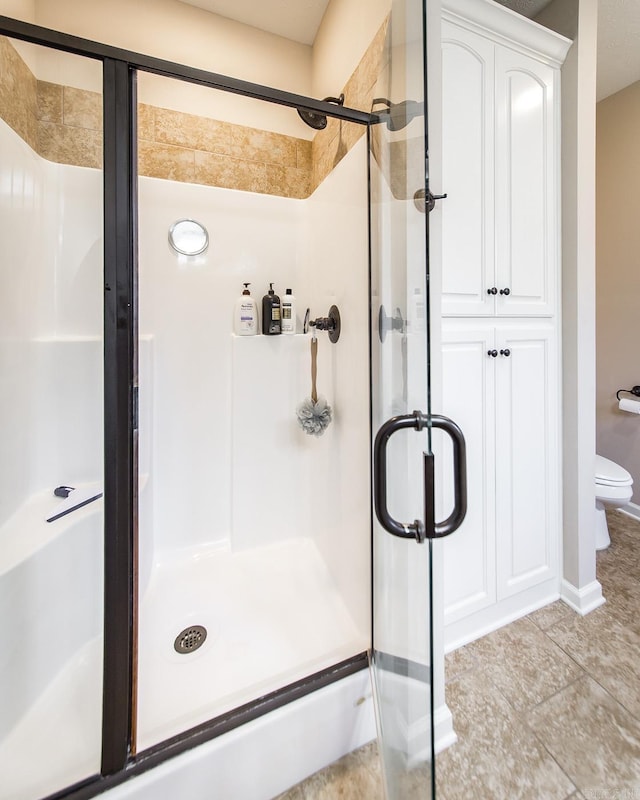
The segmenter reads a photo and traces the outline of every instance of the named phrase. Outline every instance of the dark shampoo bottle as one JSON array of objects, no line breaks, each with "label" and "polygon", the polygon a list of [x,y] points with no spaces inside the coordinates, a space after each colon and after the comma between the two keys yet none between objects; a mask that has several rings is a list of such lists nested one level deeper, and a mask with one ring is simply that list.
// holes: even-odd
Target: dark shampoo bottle
[{"label": "dark shampoo bottle", "polygon": [[270,283],[270,288],[267,294],[262,298],[262,334],[269,335],[281,334],[281,305],[279,296],[275,294],[273,287],[273,283]]}]

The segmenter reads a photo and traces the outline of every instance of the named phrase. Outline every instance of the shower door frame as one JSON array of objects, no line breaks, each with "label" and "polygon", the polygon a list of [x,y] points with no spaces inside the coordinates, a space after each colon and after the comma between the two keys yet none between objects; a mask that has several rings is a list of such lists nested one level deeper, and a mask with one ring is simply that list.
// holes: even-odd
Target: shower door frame
[{"label": "shower door frame", "polygon": [[0,15],[0,35],[99,61],[103,67],[104,316],[104,633],[102,745],[100,773],[52,794],[48,800],[87,800],[173,757],[369,666],[368,652],[360,653],[162,742],[138,754],[134,749],[137,625],[136,559],[137,555],[137,365],[136,360],[137,314],[137,111],[136,78],[138,70],[294,108],[302,107],[319,114],[366,126],[368,137],[370,125],[380,121],[376,115],[122,49]]}]

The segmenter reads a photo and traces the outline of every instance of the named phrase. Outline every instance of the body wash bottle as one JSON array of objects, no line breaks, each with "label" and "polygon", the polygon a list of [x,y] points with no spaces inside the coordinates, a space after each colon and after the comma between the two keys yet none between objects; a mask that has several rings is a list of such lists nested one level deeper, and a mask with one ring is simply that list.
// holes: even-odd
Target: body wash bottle
[{"label": "body wash bottle", "polygon": [[295,300],[291,289],[286,289],[286,293],[282,301],[282,312],[281,329],[283,334],[295,334],[296,330],[296,315]]},{"label": "body wash bottle", "polygon": [[234,310],[234,332],[240,336],[256,335],[258,332],[258,309],[256,301],[251,296],[249,290],[250,283],[244,283],[244,291],[236,302]]},{"label": "body wash bottle", "polygon": [[270,288],[267,295],[262,298],[262,333],[266,335],[273,335],[281,333],[281,306],[279,296],[275,294],[273,287],[273,283],[269,283]]}]

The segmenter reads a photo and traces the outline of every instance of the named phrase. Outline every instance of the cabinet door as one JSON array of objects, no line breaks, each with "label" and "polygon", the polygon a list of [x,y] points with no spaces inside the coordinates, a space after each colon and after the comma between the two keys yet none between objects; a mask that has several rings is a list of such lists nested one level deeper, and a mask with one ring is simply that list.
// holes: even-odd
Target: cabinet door
[{"label": "cabinet door", "polygon": [[559,258],[558,193],[559,180],[558,171],[559,109],[556,96],[556,87],[560,77],[558,71],[523,54],[498,46],[496,52],[496,276],[499,291],[504,293],[497,295],[497,314],[502,315],[545,316],[555,313],[557,271]]},{"label": "cabinet door", "polygon": [[[442,541],[444,556],[444,588],[445,624],[451,623],[495,602],[495,451],[494,447],[495,421],[494,375],[498,359],[487,355],[494,347],[493,325],[451,319],[443,324],[442,395],[443,413],[456,419],[465,432],[467,448],[468,510],[464,523],[454,535]],[[443,488],[442,506],[437,514],[440,519],[446,517],[453,506],[451,451],[445,448],[449,442],[438,442],[439,449],[436,463],[443,465],[438,482]]]},{"label": "cabinet door", "polygon": [[442,39],[443,98],[443,189],[447,194],[446,200],[439,204],[442,214],[442,312],[446,315],[482,316],[494,314],[495,296],[486,292],[494,285],[493,137],[494,95],[494,44],[479,36],[443,20]]},{"label": "cabinet door", "polygon": [[503,325],[496,328],[496,348],[500,354],[496,359],[496,504],[497,590],[499,601],[554,576],[557,572],[559,540],[559,512],[558,489],[559,480],[558,395],[555,337],[551,325],[523,323],[521,327]]}]

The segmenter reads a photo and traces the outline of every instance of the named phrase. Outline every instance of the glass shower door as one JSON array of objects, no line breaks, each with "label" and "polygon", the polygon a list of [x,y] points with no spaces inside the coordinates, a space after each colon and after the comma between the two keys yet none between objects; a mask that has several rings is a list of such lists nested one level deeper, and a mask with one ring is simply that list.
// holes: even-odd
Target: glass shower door
[{"label": "glass shower door", "polygon": [[[372,422],[374,441],[373,641],[372,670],[385,781],[388,800],[435,797],[434,743],[432,539],[453,532],[464,515],[464,439],[454,422],[430,413],[428,210],[435,200],[428,192],[425,72],[425,0],[394,0],[387,33],[385,67],[377,83],[373,111],[378,116],[371,129],[370,148],[372,263],[371,305],[372,319]],[[436,523],[434,512],[434,462],[431,447],[431,429],[443,428],[452,439],[458,496],[454,510],[444,522]]]},{"label": "glass shower door", "polygon": [[0,235],[3,244],[0,268],[0,442],[0,707],[0,797],[34,800],[100,773],[102,725],[105,514],[103,502],[104,466],[103,296],[104,292],[102,70],[100,62],[0,35]]}]

